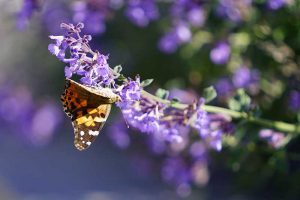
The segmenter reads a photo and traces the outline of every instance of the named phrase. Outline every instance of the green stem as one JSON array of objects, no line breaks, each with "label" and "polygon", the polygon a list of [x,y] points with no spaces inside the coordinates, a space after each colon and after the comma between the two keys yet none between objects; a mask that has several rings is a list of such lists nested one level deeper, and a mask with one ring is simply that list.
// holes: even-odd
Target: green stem
[{"label": "green stem", "polygon": [[[278,130],[278,131],[294,133],[300,133],[300,126],[295,124],[291,124],[279,121],[274,121],[266,119],[254,117],[245,112],[241,112],[235,111],[225,108],[215,106],[207,105],[202,105],[202,108],[206,111],[212,113],[220,113],[228,115],[236,119],[243,119],[249,122],[257,124],[262,126],[267,127]],[[164,99],[162,99],[147,92],[143,90],[141,91],[142,95],[148,98],[150,98],[156,101],[170,106],[179,109],[184,109],[188,107],[190,105],[177,102],[173,103],[174,102]]]},{"label": "green stem", "polygon": [[[300,133],[300,125],[296,124],[292,124],[279,121],[274,121],[266,119],[254,117],[245,112],[240,112],[220,107],[208,105],[202,105],[202,108],[206,111],[212,113],[220,113],[228,115],[236,119],[243,119],[249,122],[257,124],[262,126],[267,127],[278,130],[278,131],[294,133]],[[168,105],[171,107],[179,109],[184,109],[188,107],[190,105],[177,102],[173,102],[165,99],[162,99],[145,91],[146,90],[142,90],[141,93],[143,96],[154,100],[155,101]],[[116,75],[120,75],[114,72],[111,68],[109,68],[112,73]]]}]

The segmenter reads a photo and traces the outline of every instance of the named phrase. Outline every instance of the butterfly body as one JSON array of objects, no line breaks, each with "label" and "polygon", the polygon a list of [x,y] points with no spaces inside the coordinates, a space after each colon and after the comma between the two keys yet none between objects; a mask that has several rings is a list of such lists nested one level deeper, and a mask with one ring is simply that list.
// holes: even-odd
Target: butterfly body
[{"label": "butterfly body", "polygon": [[90,87],[85,86],[69,79],[66,79],[65,88],[64,92],[61,96],[61,101],[62,101],[65,113],[71,118],[74,130],[75,137],[74,142],[75,147],[79,150],[83,150],[89,147],[99,134],[99,132],[102,128],[108,117],[110,112],[112,103],[119,101],[120,97],[112,92],[109,88],[105,88],[97,89]]}]

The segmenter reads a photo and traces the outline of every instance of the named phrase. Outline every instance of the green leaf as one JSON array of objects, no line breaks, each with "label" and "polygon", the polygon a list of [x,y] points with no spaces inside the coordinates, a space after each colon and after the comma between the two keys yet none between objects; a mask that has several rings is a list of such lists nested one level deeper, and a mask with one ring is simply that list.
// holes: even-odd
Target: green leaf
[{"label": "green leaf", "polygon": [[118,65],[114,67],[113,71],[118,74],[120,74],[120,73],[122,70],[122,66],[120,65]]},{"label": "green leaf", "polygon": [[171,105],[174,104],[175,104],[179,102],[180,102],[180,100],[176,98],[172,98],[171,101]]},{"label": "green leaf", "polygon": [[228,105],[231,110],[240,111],[247,111],[251,102],[251,98],[248,96],[244,90],[245,89],[239,89],[234,97],[229,100],[229,105]]},{"label": "green leaf", "polygon": [[167,99],[169,95],[169,91],[164,89],[159,88],[156,92],[155,95],[160,98],[165,99]]},{"label": "green leaf", "polygon": [[205,87],[203,94],[204,99],[205,97],[206,102],[210,102],[211,101],[215,98],[217,97],[217,95],[216,91],[213,86],[211,86],[206,88]]},{"label": "green leaf", "polygon": [[127,79],[124,75],[120,74],[118,78],[116,79],[119,81],[123,81]]},{"label": "green leaf", "polygon": [[152,83],[154,79],[145,79],[147,80],[143,80],[141,83],[141,86],[144,87],[148,86]]}]

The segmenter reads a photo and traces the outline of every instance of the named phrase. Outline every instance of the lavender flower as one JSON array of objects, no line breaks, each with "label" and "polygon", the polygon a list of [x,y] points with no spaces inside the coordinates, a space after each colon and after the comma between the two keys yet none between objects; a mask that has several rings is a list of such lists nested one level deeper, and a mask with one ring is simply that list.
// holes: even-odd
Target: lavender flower
[{"label": "lavender flower", "polygon": [[270,129],[262,129],[259,133],[259,137],[263,139],[268,142],[269,146],[270,145],[274,148],[279,148],[285,144],[285,140],[286,138],[284,134],[279,132],[276,132]]},{"label": "lavender flower", "polygon": [[115,145],[121,149],[126,149],[130,144],[130,138],[128,134],[127,128],[124,123],[120,120],[116,120],[109,128],[109,132],[110,134],[108,135],[111,140]]},{"label": "lavender flower", "polygon": [[38,0],[23,0],[23,5],[21,10],[18,14],[17,25],[17,27],[21,30],[25,29],[29,20],[33,14],[33,12],[39,8],[40,7],[39,2]]},{"label": "lavender flower", "polygon": [[166,53],[173,53],[177,50],[178,46],[177,42],[176,41],[176,34],[173,32],[169,32],[163,36],[160,40],[158,46],[160,50]]},{"label": "lavender flower", "polygon": [[60,25],[62,21],[70,23],[71,22],[72,22],[71,16],[69,14],[69,6],[67,5],[62,1],[55,1],[55,3],[52,1],[43,1],[43,10],[41,14],[41,20],[46,30],[53,34],[62,34],[63,32],[59,25]]},{"label": "lavender flower", "polygon": [[160,40],[158,45],[161,51],[165,52],[166,53],[172,53],[176,51],[179,46],[191,40],[192,35],[190,30],[187,24],[183,23],[180,23],[173,27],[170,32],[166,33]]},{"label": "lavender flower", "polygon": [[62,118],[60,110],[57,105],[51,103],[47,103],[41,107],[37,109],[37,110],[34,114],[31,121],[30,134],[29,136],[32,143],[39,146],[44,145],[49,142],[54,133],[58,126],[61,121]]},{"label": "lavender flower", "polygon": [[175,21],[181,21],[185,23],[189,24],[194,27],[199,27],[203,25],[205,21],[205,14],[202,7],[200,3],[190,0],[180,0],[178,1],[174,1],[174,2],[170,9],[170,14],[172,17],[174,22]]},{"label": "lavender flower", "polygon": [[[63,60],[65,57],[65,51],[67,47],[67,45],[65,41],[63,40],[65,40],[64,36],[51,36],[53,35],[49,36],[51,40],[52,39],[55,40],[55,44],[49,44],[48,46],[48,50],[60,60]],[[73,74],[69,74],[69,77],[73,76],[71,75]]]},{"label": "lavender flower", "polygon": [[164,163],[161,171],[162,175],[162,178],[167,182],[174,184],[177,188],[177,189],[182,185],[189,185],[191,179],[191,175],[189,167],[185,161],[182,158],[178,157],[173,157],[175,158],[170,158],[166,159]]},{"label": "lavender flower", "polygon": [[[32,95],[28,89],[24,86],[20,87],[6,86],[6,88],[2,87],[0,89],[0,94],[1,98],[0,103],[0,118],[4,123],[7,129],[18,134],[27,141],[37,146],[42,146],[48,143],[53,135],[56,131],[61,120],[61,116],[60,109],[55,105],[51,103],[45,103],[41,106],[35,106],[37,103],[33,101]],[[19,124],[16,126],[16,122]]]},{"label": "lavender flower", "polygon": [[25,119],[30,116],[33,111],[33,103],[32,96],[30,92],[26,87],[22,87],[16,88],[12,86],[6,86],[6,88],[2,87],[1,88],[1,92],[0,111],[0,115],[2,119],[3,120],[7,123],[13,123],[17,121],[18,121],[22,122],[27,120]]},{"label": "lavender flower", "polygon": [[288,106],[290,109],[291,110],[294,112],[298,112],[300,109],[300,92],[299,92],[295,90],[294,90],[289,93],[288,102]]},{"label": "lavender flower", "polygon": [[[50,38],[56,40],[55,44],[49,44],[48,48],[51,53],[56,56],[61,60],[69,65],[65,67],[65,77],[70,78],[75,74],[81,77],[81,82],[87,85],[98,86],[107,86],[113,84],[116,77],[110,72],[108,63],[107,62],[108,56],[103,55],[98,52],[93,52],[92,56],[91,54],[92,51],[89,48],[88,43],[91,39],[91,36],[85,34],[82,38],[79,34],[84,26],[81,22],[75,26],[71,24],[62,24],[63,28],[68,30],[68,34],[65,36],[50,36]],[[65,58],[65,52],[69,47],[70,51],[70,58]]]},{"label": "lavender flower", "polygon": [[[202,139],[212,148],[219,151],[222,147],[222,133],[229,131],[224,127],[231,122],[223,118],[211,116],[205,111],[201,107],[204,102],[204,99],[199,100],[198,107],[194,104],[184,109],[175,109],[169,106],[164,103],[148,97],[146,93],[142,93],[142,89],[139,76],[134,80],[128,78],[123,80],[121,85],[115,84],[115,80],[119,75],[112,71],[107,62],[108,57],[94,51],[90,48],[89,43],[91,36],[85,35],[81,37],[80,32],[84,25],[80,23],[75,26],[71,24],[62,24],[61,26],[69,32],[64,36],[50,36],[51,39],[55,40],[55,44],[50,44],[48,48],[50,52],[69,65],[65,67],[65,74],[67,78],[71,78],[73,74],[80,75],[82,84],[103,87],[109,87],[120,96],[121,101],[116,104],[120,107],[126,122],[131,126],[140,130],[141,132],[155,134],[160,134],[160,138],[171,143],[183,143],[183,138],[189,130],[191,126],[197,129]],[[70,58],[65,58],[65,52],[68,48],[70,51]]]},{"label": "lavender flower", "polygon": [[227,63],[229,59],[231,51],[230,47],[227,42],[220,42],[211,50],[210,54],[210,58],[212,61],[214,63],[218,65],[223,65]]},{"label": "lavender flower", "polygon": [[235,22],[239,22],[246,19],[251,9],[252,0],[238,0],[240,1],[232,0],[219,0],[219,4],[216,10],[218,15],[221,17],[226,17],[230,19],[231,21]]},{"label": "lavender flower", "polygon": [[190,146],[189,151],[190,154],[194,160],[202,160],[200,161],[206,162],[207,158],[207,148],[205,143],[201,141],[196,141],[198,142],[195,142]]},{"label": "lavender flower", "polygon": [[138,129],[142,132],[149,133],[153,133],[159,130],[159,121],[161,113],[158,106],[153,105],[145,99],[141,99],[141,100],[134,103],[133,102],[129,102],[129,104],[125,105],[122,103],[120,103],[124,105],[118,105],[121,107],[123,115],[128,124]]},{"label": "lavender flower", "polygon": [[277,10],[281,8],[287,4],[287,0],[267,0],[267,7],[271,9],[272,10]]},{"label": "lavender flower", "polygon": [[194,27],[201,27],[205,22],[205,14],[202,8],[203,7],[198,6],[197,7],[191,8],[187,13],[187,21]]},{"label": "lavender flower", "polygon": [[197,129],[200,135],[210,147],[218,151],[220,151],[222,148],[222,137],[223,131],[217,127],[212,127],[211,125],[211,121],[210,117],[207,112],[202,109],[201,107],[204,102],[204,100],[202,99],[200,99],[198,107],[196,111],[196,119],[194,125],[193,125],[195,129]]},{"label": "lavender flower", "polygon": [[219,98],[230,96],[230,95],[234,89],[234,88],[231,81],[227,78],[221,78],[218,82],[214,84],[216,90]]},{"label": "lavender flower", "polygon": [[71,8],[74,12],[73,17],[73,22],[77,23],[82,22],[85,24],[85,31],[89,33],[90,34],[100,34],[104,33],[106,29],[106,25],[105,24],[106,18],[109,14],[109,9],[110,3],[109,5],[109,0],[95,0],[91,1],[77,1],[72,3]]},{"label": "lavender flower", "polygon": [[237,69],[232,78],[233,84],[236,88],[243,88],[247,89],[252,93],[257,93],[258,87],[258,82],[260,79],[260,75],[258,70],[252,70],[249,68],[245,66],[242,66],[238,69]]},{"label": "lavender flower", "polygon": [[210,123],[208,115],[208,113],[201,108],[202,104],[204,104],[204,99],[200,99],[198,107],[196,111],[196,119],[194,125],[194,129],[195,127],[203,138],[208,136],[209,132],[210,132],[209,127],[209,123]]},{"label": "lavender flower", "polygon": [[126,15],[132,23],[136,24],[138,26],[143,27],[147,26],[150,22],[156,20],[159,16],[158,8],[156,6],[155,2],[152,0],[129,0],[128,5],[126,9]]}]

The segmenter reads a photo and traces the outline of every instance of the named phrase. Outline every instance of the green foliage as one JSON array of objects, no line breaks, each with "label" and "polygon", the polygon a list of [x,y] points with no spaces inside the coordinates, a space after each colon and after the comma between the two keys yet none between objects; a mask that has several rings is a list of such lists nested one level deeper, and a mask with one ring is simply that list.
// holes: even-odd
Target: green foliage
[{"label": "green foliage", "polygon": [[203,97],[205,98],[205,102],[207,103],[211,101],[217,97],[217,93],[213,86],[211,86],[206,88],[205,88],[203,92]]},{"label": "green foliage", "polygon": [[147,80],[143,80],[141,83],[141,87],[146,87],[150,85],[154,80],[155,79],[145,79]]},{"label": "green foliage", "polygon": [[158,88],[155,94],[155,96],[156,96],[163,99],[167,99],[169,95],[169,91],[161,88],[159,88],[159,90]]},{"label": "green foliage", "polygon": [[235,96],[232,97],[229,101],[228,105],[230,109],[237,111],[247,111],[249,108],[250,102],[251,104],[251,99],[247,94],[244,89],[238,89]]}]

